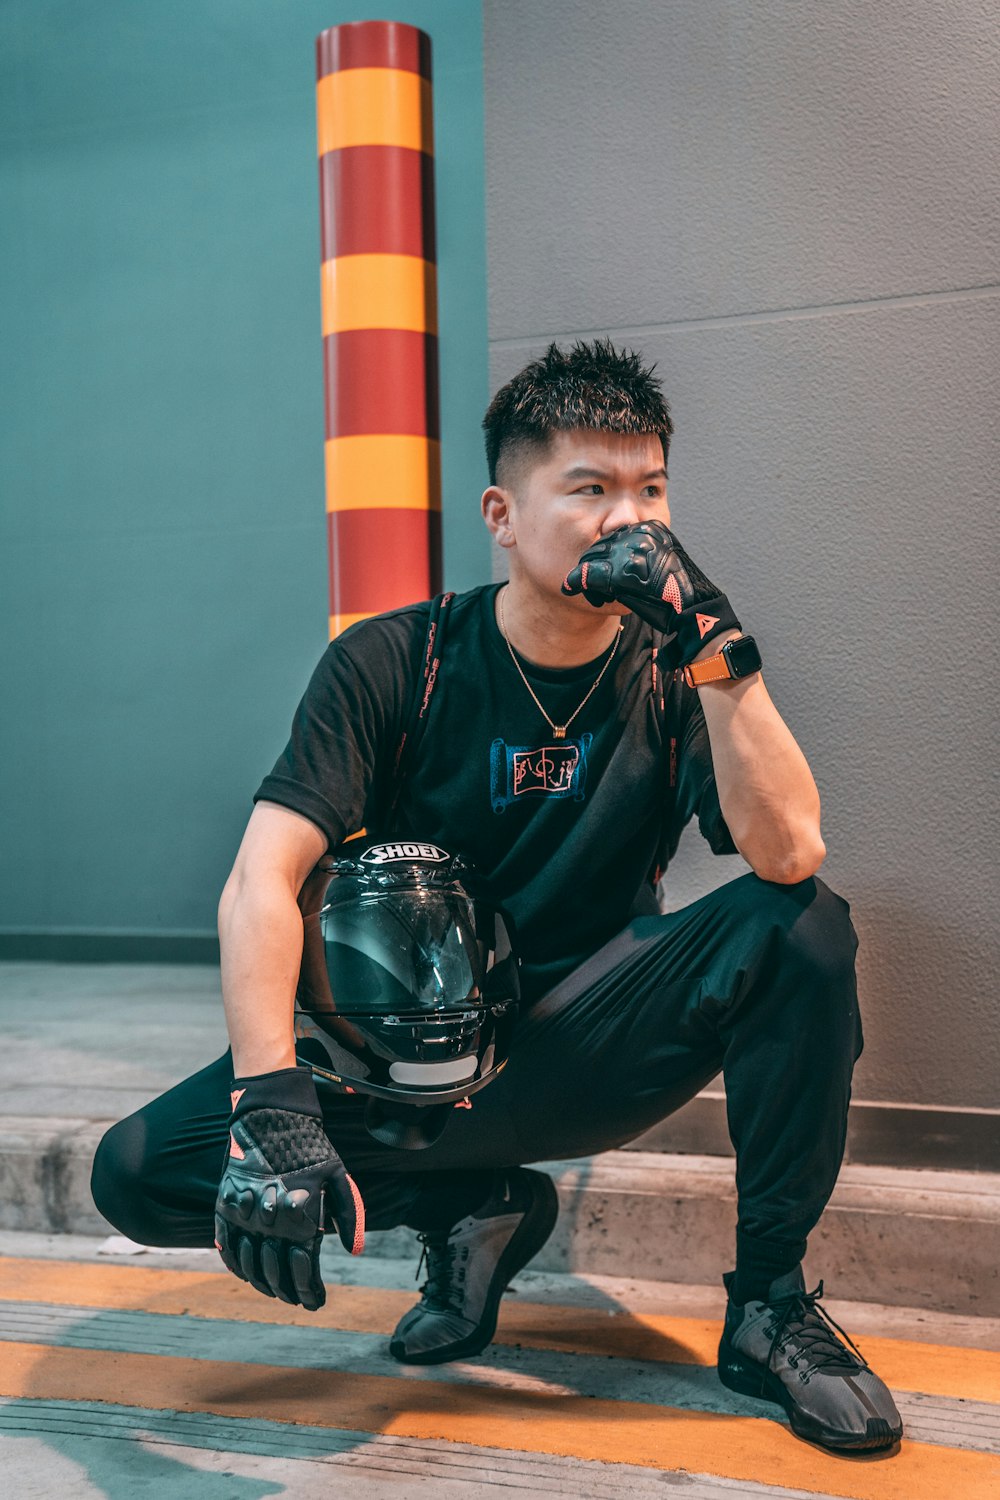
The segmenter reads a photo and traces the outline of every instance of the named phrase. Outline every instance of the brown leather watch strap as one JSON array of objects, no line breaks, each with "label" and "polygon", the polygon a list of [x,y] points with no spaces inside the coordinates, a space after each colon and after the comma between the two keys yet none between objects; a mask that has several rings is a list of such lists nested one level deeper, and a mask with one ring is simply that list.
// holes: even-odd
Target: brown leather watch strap
[{"label": "brown leather watch strap", "polygon": [[682,674],[687,686],[698,687],[705,683],[729,679],[732,677],[727,660],[721,653],[683,667]]},{"label": "brown leather watch strap", "polygon": [[761,656],[755,640],[752,636],[744,634],[727,640],[718,654],[678,669],[679,674],[689,686],[698,687],[705,683],[730,680],[743,681],[755,675],[761,668]]}]

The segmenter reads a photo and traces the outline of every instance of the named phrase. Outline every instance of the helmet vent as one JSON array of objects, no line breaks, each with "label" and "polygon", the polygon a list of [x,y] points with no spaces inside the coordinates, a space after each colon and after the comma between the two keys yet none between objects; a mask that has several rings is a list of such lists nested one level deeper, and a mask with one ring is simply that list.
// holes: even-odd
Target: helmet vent
[{"label": "helmet vent", "polygon": [[421,1063],[395,1061],[390,1064],[389,1075],[397,1083],[429,1086],[459,1082],[474,1076],[477,1068],[477,1059],[475,1055],[441,1062]]}]

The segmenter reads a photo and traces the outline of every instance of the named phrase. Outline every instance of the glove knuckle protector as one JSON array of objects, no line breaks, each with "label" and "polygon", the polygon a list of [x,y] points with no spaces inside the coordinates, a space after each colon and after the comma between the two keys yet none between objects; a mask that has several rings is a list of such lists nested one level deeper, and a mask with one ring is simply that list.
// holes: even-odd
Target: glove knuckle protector
[{"label": "glove knuckle protector", "polygon": [[668,637],[659,654],[661,667],[670,671],[691,661],[708,642],[725,631],[742,628],[726,596],[692,562],[670,528],[663,521],[653,520],[618,529],[586,551],[568,578],[578,583],[570,592],[583,592],[591,603],[601,603],[613,597]]},{"label": "glove knuckle protector", "polygon": [[319,1269],[319,1254],[326,1207],[347,1250],[360,1254],[364,1240],[364,1209],[361,1196],[324,1131],[321,1112],[309,1068],[298,1067],[234,1082],[229,1154],[216,1202],[216,1243],[226,1267],[266,1295],[316,1310],[326,1299]]}]

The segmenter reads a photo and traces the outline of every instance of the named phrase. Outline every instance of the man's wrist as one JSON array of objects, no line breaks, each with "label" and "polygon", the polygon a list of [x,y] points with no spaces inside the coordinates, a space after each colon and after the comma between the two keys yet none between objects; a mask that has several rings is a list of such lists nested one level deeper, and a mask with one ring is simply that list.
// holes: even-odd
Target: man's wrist
[{"label": "man's wrist", "polygon": [[701,661],[720,654],[724,645],[729,641],[739,639],[743,633],[740,629],[733,629],[722,633],[714,638],[695,656],[691,660],[690,664]]},{"label": "man's wrist", "polygon": [[312,1072],[307,1066],[298,1065],[250,1077],[237,1075],[233,1080],[232,1091],[233,1118],[237,1117],[259,1109],[275,1109],[322,1118],[322,1113]]},{"label": "man's wrist", "polygon": [[258,1077],[281,1070],[296,1067],[298,1063],[293,1040],[283,1044],[254,1040],[232,1045],[234,1077]]}]

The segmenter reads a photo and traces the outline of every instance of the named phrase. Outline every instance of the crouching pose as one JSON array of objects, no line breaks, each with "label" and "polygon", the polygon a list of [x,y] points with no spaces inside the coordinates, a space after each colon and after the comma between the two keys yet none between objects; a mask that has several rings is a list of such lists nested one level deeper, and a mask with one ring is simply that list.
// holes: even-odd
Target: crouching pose
[{"label": "crouching pose", "polygon": [[[636,356],[600,342],[549,351],[497,392],[484,421],[490,481],[481,503],[486,524],[509,561],[509,581],[360,621],[328,646],[305,692],[286,749],[262,784],[220,906],[223,992],[232,1051],[109,1131],[95,1159],[94,1196],[104,1216],[133,1238],[152,1245],[219,1246],[227,1267],[263,1292],[311,1308],[323,1303],[318,1247],[325,1228],[356,1253],[369,1232],[409,1224],[423,1239],[429,1272],[419,1302],[401,1319],[389,1347],[401,1362],[436,1363],[479,1353],[493,1338],[502,1290],[551,1234],[558,1208],[552,1180],[526,1164],[618,1148],[671,1114],[722,1071],[737,1165],[738,1219],[718,1373],[727,1387],[780,1402],[797,1434],[837,1450],[886,1448],[903,1430],[889,1390],[828,1318],[801,1274],[807,1239],[829,1200],[842,1162],[853,1066],[863,1046],[849,905],[816,875],[824,857],[818,793],[807,762],[764,687],[759,651],[725,595],[689,558],[671,527],[666,471],[672,424],[658,383]],[[677,912],[660,913],[654,888],[693,816],[715,854],[741,853],[750,872]]]}]

